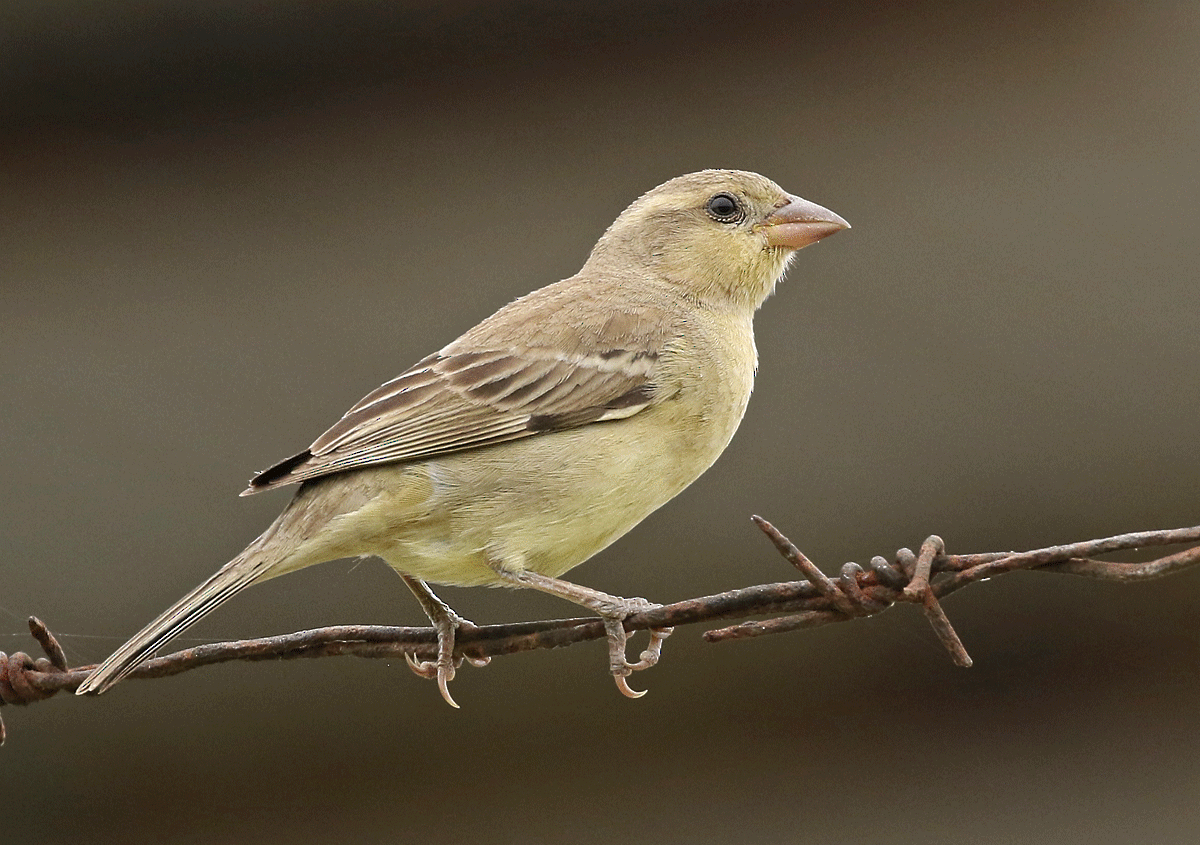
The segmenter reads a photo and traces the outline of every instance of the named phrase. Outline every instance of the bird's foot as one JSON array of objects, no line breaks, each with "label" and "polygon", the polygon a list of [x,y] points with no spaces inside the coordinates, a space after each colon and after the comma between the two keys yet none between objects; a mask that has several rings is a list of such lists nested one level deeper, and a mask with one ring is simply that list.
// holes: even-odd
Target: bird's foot
[{"label": "bird's foot", "polygon": [[620,692],[629,698],[638,698],[646,693],[633,690],[625,680],[629,674],[655,665],[660,659],[662,644],[673,628],[650,628],[651,641],[636,663],[630,663],[625,656],[628,634],[624,628],[625,619],[637,613],[661,607],[642,598],[623,598],[529,570],[505,566],[501,557],[489,559],[489,565],[504,582],[513,586],[532,588],[571,601],[596,613],[603,619],[608,640],[610,671]]},{"label": "bird's foot", "polygon": [[628,698],[641,698],[646,691],[636,691],[629,686],[627,678],[631,673],[652,667],[659,661],[663,642],[672,632],[673,628],[650,628],[651,641],[635,663],[630,663],[626,657],[628,634],[624,628],[624,620],[635,613],[661,607],[642,598],[629,598],[615,601],[596,608],[604,621],[609,649],[610,670],[619,691]]},{"label": "bird's foot", "polygon": [[446,607],[445,612],[431,614],[431,621],[438,635],[438,655],[436,660],[428,661],[419,661],[411,654],[405,654],[406,661],[410,669],[420,677],[437,680],[438,688],[444,700],[452,707],[459,707],[449,692],[448,683],[455,678],[456,670],[465,660],[475,667],[485,666],[491,661],[490,657],[477,658],[455,653],[456,634],[460,630],[472,629],[477,626]]}]

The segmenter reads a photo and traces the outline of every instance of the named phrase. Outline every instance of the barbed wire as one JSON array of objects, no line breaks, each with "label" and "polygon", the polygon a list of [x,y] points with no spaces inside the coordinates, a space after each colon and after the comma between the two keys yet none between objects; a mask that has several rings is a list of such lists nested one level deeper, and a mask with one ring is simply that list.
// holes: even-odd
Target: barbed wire
[{"label": "barbed wire", "polygon": [[[918,604],[957,666],[971,666],[970,657],[942,609],[940,599],[972,583],[1023,570],[1058,573],[1122,583],[1150,580],[1200,564],[1200,545],[1142,563],[1097,560],[1098,555],[1200,542],[1200,527],[1139,532],[1021,552],[949,555],[940,536],[930,536],[915,554],[904,547],[890,561],[877,555],[865,568],[854,562],[843,564],[836,580],[827,576],[768,521],[754,515],[753,520],[783,556],[805,576],[804,580],[758,585],[655,607],[630,616],[623,624],[627,631],[674,627],[723,619],[774,616],[705,632],[705,641],[718,642],[776,634],[877,615],[898,603]],[[438,638],[433,628],[341,625],[263,638],[206,644],[145,661],[129,677],[159,678],[231,660],[269,660],[353,655],[358,657],[436,659]],[[43,621],[30,616],[29,629],[45,655],[36,659],[25,653],[0,654],[0,704],[27,705],[66,690],[75,691],[95,666],[69,667],[63,649]],[[530,650],[561,647],[606,637],[603,620],[593,617],[467,627],[456,634],[456,654],[474,661]],[[7,736],[0,718],[0,746]]]}]

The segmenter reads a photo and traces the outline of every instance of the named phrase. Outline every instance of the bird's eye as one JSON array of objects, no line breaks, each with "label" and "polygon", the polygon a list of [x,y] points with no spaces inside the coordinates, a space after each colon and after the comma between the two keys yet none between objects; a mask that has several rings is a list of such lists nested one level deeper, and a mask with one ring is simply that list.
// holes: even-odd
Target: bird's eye
[{"label": "bird's eye", "polygon": [[709,199],[706,205],[706,211],[714,220],[724,223],[735,223],[743,219],[744,215],[740,204],[736,197],[727,193],[718,193]]}]

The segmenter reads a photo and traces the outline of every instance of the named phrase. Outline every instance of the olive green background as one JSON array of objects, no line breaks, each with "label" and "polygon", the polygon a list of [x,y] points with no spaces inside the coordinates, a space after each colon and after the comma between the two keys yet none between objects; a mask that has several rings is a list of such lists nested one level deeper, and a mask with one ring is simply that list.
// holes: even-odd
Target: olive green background
[{"label": "olive green background", "polygon": [[[602,590],[666,601],[795,576],[747,520],[761,512],[828,570],[942,533],[953,551],[1013,549],[1200,522],[1200,336],[1200,5],[1185,3],[287,3],[66,2],[8,2],[0,45],[0,649],[32,649],[23,618],[36,613],[61,635],[72,663],[95,662],[237,551],[279,512],[287,493],[236,498],[249,474],[304,447],[357,399],[514,297],[575,271],[602,230],[635,196],[674,175],[705,167],[751,168],[846,217],[855,227],[803,252],[757,322],[761,371],[748,415],[725,457],[691,489],[572,576]],[[52,842],[291,843],[574,842],[1194,843],[1200,835],[1200,643],[1196,624],[1200,572],[1127,588],[1027,573],[974,586],[945,605],[977,665],[957,670],[914,607],[898,607],[876,619],[750,642],[706,645],[699,626],[677,630],[636,703],[616,695],[599,644],[514,656],[459,673],[456,712],[400,663],[348,659],[224,665],[154,682],[127,682],[102,699],[59,698],[3,712],[11,736],[0,755],[1,840]],[[336,562],[265,584],[239,596],[186,635],[185,644],[342,623],[420,624],[421,613],[398,579],[379,562]],[[445,589],[444,598],[479,623],[575,614],[560,601],[504,591]]]}]

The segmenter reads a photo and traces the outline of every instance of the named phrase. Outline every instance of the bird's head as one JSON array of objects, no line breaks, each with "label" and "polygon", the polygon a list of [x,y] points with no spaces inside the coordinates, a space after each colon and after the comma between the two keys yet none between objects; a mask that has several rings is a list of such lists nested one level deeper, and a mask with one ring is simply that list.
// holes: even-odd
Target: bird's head
[{"label": "bird's head", "polygon": [[770,294],[796,251],[850,225],[836,213],[786,192],[769,179],[752,172],[729,170],[706,170],[674,178],[641,196],[618,217],[594,248],[588,263],[601,273],[607,266],[640,269],[679,286],[701,299],[726,302],[757,308]]}]

